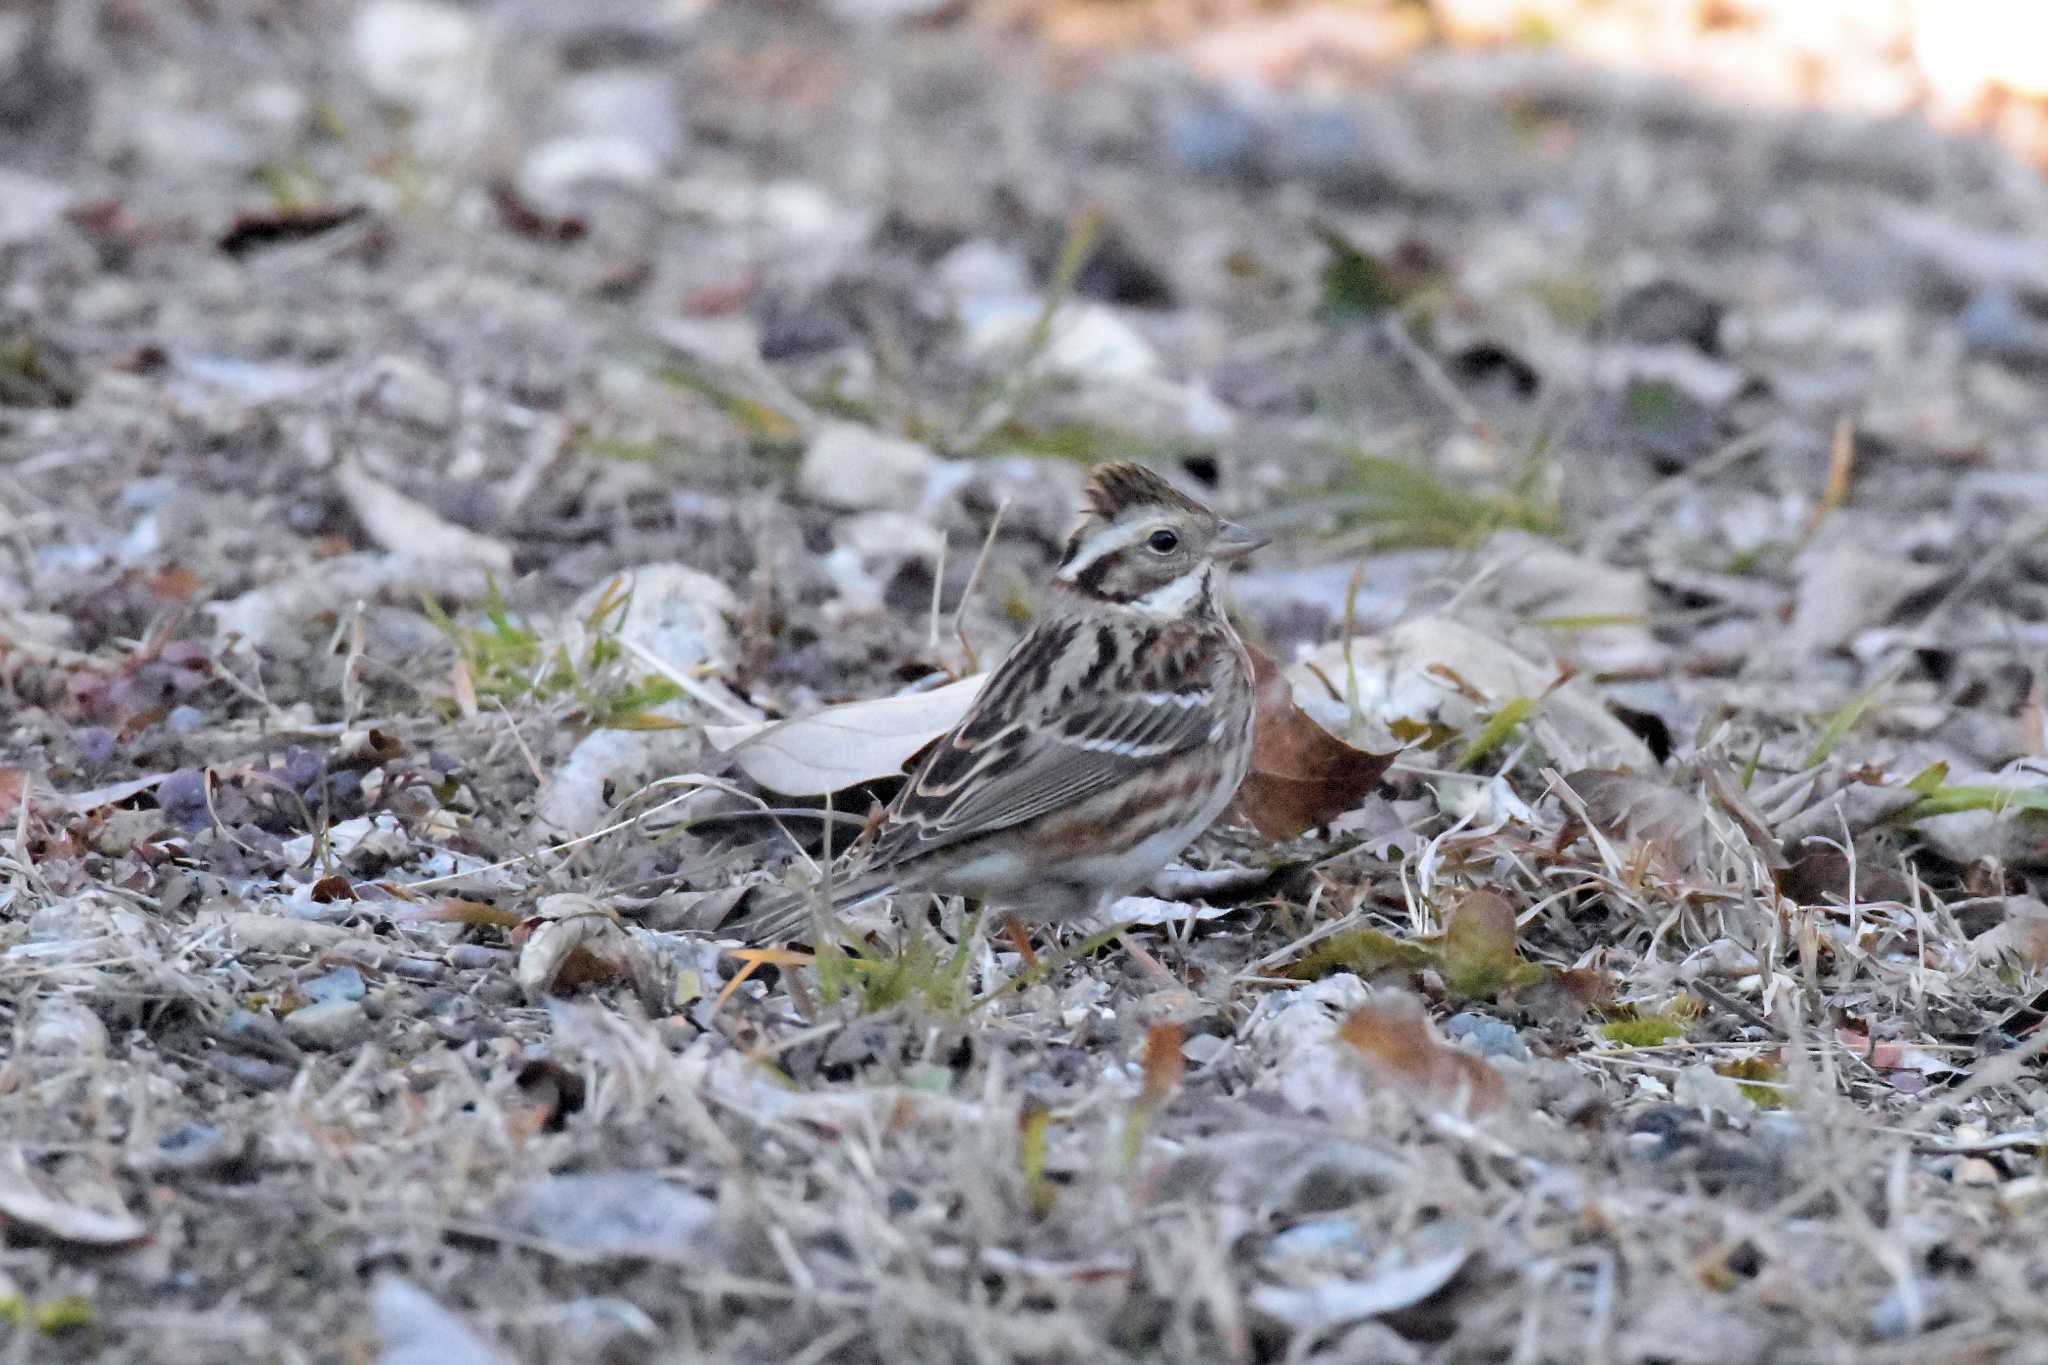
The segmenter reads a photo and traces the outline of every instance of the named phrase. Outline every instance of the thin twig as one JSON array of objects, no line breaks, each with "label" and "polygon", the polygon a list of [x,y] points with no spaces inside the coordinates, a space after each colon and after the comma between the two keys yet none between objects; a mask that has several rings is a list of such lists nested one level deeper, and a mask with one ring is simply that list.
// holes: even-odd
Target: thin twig
[{"label": "thin twig", "polygon": [[991,518],[987,534],[955,612],[953,626],[955,637],[961,647],[969,675],[980,671],[978,656],[964,633],[964,618],[965,610],[978,588],[1004,516],[1011,501],[1005,497],[997,506]]},{"label": "thin twig", "polygon": [[1405,320],[1399,313],[1390,313],[1384,320],[1383,331],[1398,353],[1417,373],[1428,387],[1451,411],[1461,425],[1474,432],[1489,432],[1491,426],[1457,387],[1438,361],[1416,341]]},{"label": "thin twig", "polygon": [[696,679],[662,659],[637,640],[621,636],[618,642],[644,664],[698,702],[736,724],[757,724],[764,718],[757,713],[751,713],[734,702],[725,699]]}]

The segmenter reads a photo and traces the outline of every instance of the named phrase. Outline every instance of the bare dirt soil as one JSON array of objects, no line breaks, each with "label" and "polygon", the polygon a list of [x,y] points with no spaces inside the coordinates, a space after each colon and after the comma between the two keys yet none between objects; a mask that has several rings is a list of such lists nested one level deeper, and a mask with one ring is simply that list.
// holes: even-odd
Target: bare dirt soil
[{"label": "bare dirt soil", "polygon": [[[80,0],[0,13],[0,1360],[184,1362],[2028,1361],[2046,1359],[2042,1087],[2048,608],[2048,182],[2007,148],[1896,119],[1756,106],[1524,45],[1354,62],[1339,45],[1232,72],[1171,46],[1084,47],[964,5]],[[1397,760],[1377,792],[1290,840],[1219,828],[1120,916],[1140,952],[1081,927],[1018,944],[953,904],[850,917],[811,951],[752,954],[717,929],[743,883],[809,879],[818,820],[768,838],[742,807],[868,809],[891,765],[801,781],[843,748],[797,749],[794,780],[728,759],[716,732],[986,668],[1027,624],[1091,463],[1143,459],[1277,538],[1231,585],[1236,616],[1322,727]]]}]

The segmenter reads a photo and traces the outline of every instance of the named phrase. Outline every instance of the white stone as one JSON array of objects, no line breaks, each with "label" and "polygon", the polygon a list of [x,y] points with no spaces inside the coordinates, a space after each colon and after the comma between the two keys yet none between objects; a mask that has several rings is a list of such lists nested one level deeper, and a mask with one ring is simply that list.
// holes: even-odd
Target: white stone
[{"label": "white stone", "polygon": [[962,304],[966,349],[983,363],[998,366],[1031,362],[1049,372],[1084,381],[1139,381],[1162,377],[1163,365],[1151,343],[1114,307],[1094,302],[1068,302],[1055,310],[1037,355],[1030,355],[1043,317],[1043,301],[1029,297],[984,300]]},{"label": "white stone", "polygon": [[960,300],[1013,299],[1027,296],[1032,292],[1028,265],[1020,255],[985,239],[963,241],[940,259],[933,271],[936,281]]},{"label": "white stone", "polygon": [[868,216],[836,200],[821,187],[806,181],[780,180],[760,187],[755,208],[763,225],[795,242],[846,245],[866,235]]},{"label": "white stone", "polygon": [[388,415],[416,424],[430,431],[446,431],[456,418],[456,393],[451,384],[424,364],[408,356],[391,354],[379,358],[372,366],[366,387],[371,403]]},{"label": "white stone", "polygon": [[17,171],[0,168],[0,246],[31,240],[54,228],[72,201],[74,193],[65,186]]},{"label": "white stone", "polygon": [[428,1293],[393,1275],[379,1281],[373,1299],[376,1328],[382,1343],[377,1365],[504,1365],[505,1358],[494,1350],[459,1317],[436,1302]]},{"label": "white stone", "polygon": [[[563,762],[550,772],[536,796],[529,838],[544,841],[581,837],[605,826],[616,818],[616,805],[653,780],[692,770],[701,764],[704,752],[696,729],[635,731],[601,729],[584,736]],[[681,710],[678,703],[653,709],[666,714]]]},{"label": "white stone", "polygon": [[[579,667],[600,638],[626,646],[627,665],[639,674],[649,667],[639,655],[643,651],[672,669],[687,672],[731,656],[732,642],[726,619],[738,615],[741,606],[731,588],[716,578],[682,564],[661,562],[639,565],[593,585],[569,608],[559,640]],[[616,604],[608,611],[602,610],[606,603]]]},{"label": "white stone", "polygon": [[332,999],[308,1005],[285,1016],[284,1031],[294,1044],[306,1049],[329,1051],[351,1048],[367,1040],[371,1031],[371,1023],[362,1004],[354,1000]]},{"label": "white stone", "polygon": [[436,0],[372,0],[358,12],[352,35],[353,52],[367,84],[381,99],[417,108],[442,107],[460,96],[482,51],[482,28],[475,14]]},{"label": "white stone", "polygon": [[501,124],[500,106],[485,69],[487,50],[483,21],[472,12],[433,0],[371,0],[358,14],[351,36],[352,51],[369,89],[383,101],[412,110],[416,116],[409,131],[413,143],[424,155],[444,157],[473,155],[488,132]]},{"label": "white stone", "polygon": [[909,511],[922,506],[930,478],[944,463],[925,446],[912,441],[886,436],[853,423],[835,422],[824,425],[807,448],[798,474],[798,487],[804,496],[822,503],[851,510],[893,509]]},{"label": "white stone", "polygon": [[626,138],[642,146],[653,159],[666,162],[682,149],[682,121],[673,82],[665,72],[648,68],[626,68],[588,73],[565,82],[554,96],[555,113],[563,133]]},{"label": "white stone", "polygon": [[266,136],[286,136],[296,133],[304,124],[310,109],[310,99],[306,92],[298,86],[285,81],[267,81],[257,83],[241,93],[235,101],[235,108],[242,119]]},{"label": "white stone", "polygon": [[561,205],[583,186],[606,185],[630,189],[644,188],[660,175],[660,162],[644,145],[630,137],[605,134],[578,134],[549,139],[536,146],[522,161],[518,177],[521,194],[542,204]]},{"label": "white stone", "polygon": [[945,536],[927,521],[904,513],[884,510],[851,517],[840,523],[835,532],[839,545],[851,551],[865,565],[897,565],[912,559],[935,560],[944,548]]},{"label": "white stone", "polygon": [[135,105],[128,133],[129,147],[153,170],[176,179],[227,170],[243,170],[261,157],[261,150],[243,128],[221,114],[181,107],[170,103],[150,103]]}]

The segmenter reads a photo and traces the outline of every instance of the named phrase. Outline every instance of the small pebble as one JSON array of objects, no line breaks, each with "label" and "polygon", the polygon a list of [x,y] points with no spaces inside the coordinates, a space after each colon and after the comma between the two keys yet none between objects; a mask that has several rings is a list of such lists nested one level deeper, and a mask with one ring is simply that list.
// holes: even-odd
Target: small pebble
[{"label": "small pebble", "polygon": [[361,1000],[366,992],[366,983],[360,971],[352,966],[344,966],[302,983],[298,989],[311,1001],[318,1002],[333,1000]]},{"label": "small pebble", "polygon": [[2003,1184],[1998,1191],[1999,1201],[2009,1211],[2014,1213],[2033,1212],[2048,1203],[2048,1177],[2037,1175],[2025,1175]]},{"label": "small pebble", "polygon": [[110,762],[116,754],[116,740],[112,732],[104,727],[90,726],[76,732],[75,741],[81,763],[88,768],[98,768]]},{"label": "small pebble", "polygon": [[665,1049],[680,1053],[701,1036],[702,1031],[684,1016],[674,1015],[661,1020],[658,1026],[658,1032]]},{"label": "small pebble", "polygon": [[253,1144],[247,1131],[232,1131],[210,1124],[192,1122],[180,1126],[163,1135],[155,1144],[132,1159],[130,1164],[137,1169],[160,1174],[210,1172],[235,1166],[247,1160]]},{"label": "small pebble", "polygon": [[2048,329],[2039,324],[2009,289],[1990,289],[1975,294],[1958,320],[1959,331],[1969,352],[2023,369],[2037,369],[2048,362]]},{"label": "small pebble", "polygon": [[363,785],[361,773],[345,770],[331,773],[327,779],[327,799],[332,808],[347,810],[355,810],[361,806]]},{"label": "small pebble", "polygon": [[292,1041],[307,1049],[329,1051],[353,1047],[367,1040],[370,1033],[370,1021],[362,1003],[350,1000],[326,1000],[295,1011],[285,1020],[285,1028]]},{"label": "small pebble", "polygon": [[1451,1017],[1444,1026],[1445,1035],[1451,1040],[1466,1043],[1484,1057],[1503,1056],[1526,1060],[1530,1055],[1527,1045],[1513,1026],[1490,1016],[1468,1011]]},{"label": "small pebble", "polygon": [[1919,1331],[1925,1322],[1925,1307],[1918,1295],[1910,1295],[1895,1287],[1871,1312],[1870,1325],[1872,1332],[1881,1340],[1894,1340]]},{"label": "small pebble", "polygon": [[170,711],[165,722],[172,733],[180,735],[190,734],[205,724],[207,719],[205,712],[198,707],[181,704]]},{"label": "small pebble", "polygon": [[287,1033],[270,1014],[238,1009],[228,1019],[220,1031],[219,1040],[223,1046],[242,1054],[278,1062],[296,1064],[300,1059],[299,1053]]},{"label": "small pebble", "polygon": [[171,773],[157,786],[157,799],[163,812],[184,829],[195,829],[207,823],[208,813],[204,771],[197,768],[184,768]]},{"label": "small pebble", "polygon": [[1283,173],[1300,175],[1343,171],[1359,161],[1360,131],[1346,112],[1332,109],[1307,109],[1277,123],[1273,129],[1272,160]]},{"label": "small pebble", "polygon": [[1172,120],[1168,128],[1168,142],[1174,156],[1193,171],[1206,175],[1245,171],[1254,165],[1264,133],[1255,116],[1232,105],[1214,104],[1186,110]]},{"label": "small pebble", "polygon": [[213,1051],[207,1055],[209,1063],[222,1073],[253,1089],[264,1090],[278,1089],[290,1084],[296,1075],[296,1067],[222,1051]]},{"label": "small pebble", "polygon": [[286,752],[281,775],[286,784],[296,791],[304,792],[318,781],[325,768],[324,759],[306,748],[294,746]]},{"label": "small pebble", "polygon": [[486,979],[476,988],[475,997],[480,1003],[502,1005],[524,1004],[524,996],[516,982],[507,977]]}]

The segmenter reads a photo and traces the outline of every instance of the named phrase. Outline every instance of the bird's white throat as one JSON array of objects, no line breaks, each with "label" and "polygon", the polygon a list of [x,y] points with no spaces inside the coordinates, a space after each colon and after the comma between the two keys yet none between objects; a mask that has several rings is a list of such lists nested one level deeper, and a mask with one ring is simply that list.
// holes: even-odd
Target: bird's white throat
[{"label": "bird's white throat", "polygon": [[1137,598],[1130,603],[1132,609],[1142,614],[1164,620],[1178,619],[1190,615],[1209,590],[1210,565],[1201,565]]}]

